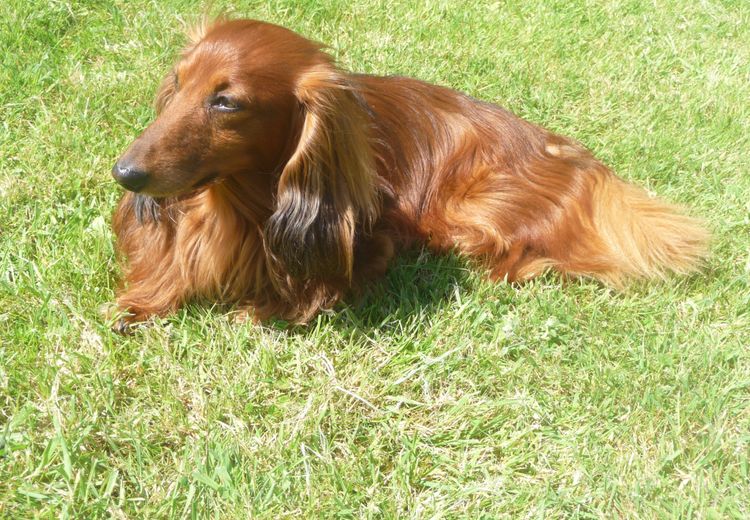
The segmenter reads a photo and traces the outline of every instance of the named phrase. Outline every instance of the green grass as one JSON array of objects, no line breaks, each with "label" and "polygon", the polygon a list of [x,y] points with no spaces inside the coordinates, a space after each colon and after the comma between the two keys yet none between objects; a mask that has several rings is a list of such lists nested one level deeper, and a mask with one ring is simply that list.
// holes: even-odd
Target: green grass
[{"label": "green grass", "polygon": [[590,282],[563,283],[552,275],[519,288],[489,283],[458,258],[439,258],[417,250],[403,255],[371,293],[298,329],[233,323],[223,310],[195,305],[127,339],[111,333],[98,309],[112,300],[118,277],[109,218],[120,193],[107,173],[117,156],[153,116],[150,97],[183,42],[182,27],[206,9],[197,1],[5,0],[0,3],[0,497],[1,518],[319,518],[750,518],[750,9],[742,0],[487,1],[282,0],[215,2],[215,9],[280,23],[329,44],[344,67],[365,72],[415,76],[503,104],[525,118],[579,139],[623,176],[690,207],[716,231],[709,264],[702,274],[615,292]]}]

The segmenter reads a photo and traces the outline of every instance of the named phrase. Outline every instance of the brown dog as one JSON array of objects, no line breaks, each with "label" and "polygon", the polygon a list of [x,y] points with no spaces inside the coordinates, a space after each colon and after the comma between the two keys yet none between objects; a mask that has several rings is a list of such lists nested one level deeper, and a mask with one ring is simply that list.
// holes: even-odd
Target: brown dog
[{"label": "brown dog", "polygon": [[192,41],[162,85],[157,98],[158,117],[126,151],[112,170],[116,180],[128,190],[113,217],[119,252],[126,258],[124,289],[119,293],[118,306],[129,313],[126,323],[170,313],[192,297],[235,303],[259,320],[273,315],[301,323],[338,301],[353,285],[383,273],[398,246],[419,241],[436,251],[455,250],[480,260],[493,278],[522,281],[551,268],[567,275],[592,277],[618,287],[629,279],[663,277],[669,270],[684,274],[696,268],[706,251],[707,233],[700,223],[635,186],[622,181],[579,144],[520,119],[500,107],[413,79],[350,74],[337,68],[319,45],[283,28],[258,21],[216,21]]}]

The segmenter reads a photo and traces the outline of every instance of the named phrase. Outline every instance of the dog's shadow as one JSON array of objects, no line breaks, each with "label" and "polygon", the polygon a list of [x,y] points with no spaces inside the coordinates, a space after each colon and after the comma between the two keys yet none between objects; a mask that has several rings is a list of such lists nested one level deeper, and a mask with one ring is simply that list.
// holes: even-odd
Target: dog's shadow
[{"label": "dog's shadow", "polygon": [[[262,323],[262,327],[295,336],[304,336],[313,333],[318,326],[330,327],[344,334],[368,334],[373,331],[406,324],[411,320],[427,321],[456,299],[456,293],[463,294],[471,291],[472,279],[476,282],[476,266],[472,266],[470,261],[453,254],[436,255],[424,249],[412,249],[401,252],[393,261],[384,277],[369,282],[357,292],[349,295],[332,309],[323,312],[306,325],[295,325],[285,321],[272,319]],[[236,309],[229,305],[215,304],[208,302],[193,302],[166,320],[178,325],[180,329],[193,329],[203,334],[209,334],[211,316],[226,315],[230,322]]]},{"label": "dog's shadow", "polygon": [[[452,299],[457,291],[462,293],[469,289],[472,269],[467,260],[452,254],[435,255],[424,249],[412,249],[398,255],[383,278],[370,282],[356,294],[349,295],[344,302],[320,319],[338,328],[343,328],[365,333],[369,330],[380,329],[394,323],[403,323],[416,317],[426,319],[436,313]],[[304,334],[310,327],[292,327],[291,332]]]}]

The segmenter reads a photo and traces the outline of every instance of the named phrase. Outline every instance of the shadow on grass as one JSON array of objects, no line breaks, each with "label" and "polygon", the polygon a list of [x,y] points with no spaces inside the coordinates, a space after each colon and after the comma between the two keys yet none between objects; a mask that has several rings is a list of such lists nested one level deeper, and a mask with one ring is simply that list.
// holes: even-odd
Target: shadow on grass
[{"label": "shadow on grass", "polygon": [[[335,327],[348,327],[361,331],[381,327],[387,323],[404,322],[416,316],[430,316],[439,311],[453,296],[456,291],[463,292],[468,290],[472,269],[469,262],[453,254],[436,255],[426,250],[412,249],[398,255],[389,268],[385,276],[366,285],[359,294],[350,295],[324,319]],[[309,326],[292,327],[290,331],[303,334],[310,330]]]},{"label": "shadow on grass", "polygon": [[[321,314],[306,325],[294,325],[282,320],[268,320],[262,325],[292,335],[302,335],[313,334],[318,325],[330,326],[341,331],[364,332],[394,324],[405,323],[414,317],[428,319],[453,299],[456,292],[463,293],[468,292],[473,269],[468,261],[453,254],[436,255],[424,249],[411,249],[397,255],[383,278],[374,280],[365,285],[359,293],[349,295],[332,310]],[[209,333],[211,321],[218,316],[232,314],[234,309],[231,305],[205,301],[193,301],[165,321],[173,323],[182,331],[191,330],[201,335]]]}]

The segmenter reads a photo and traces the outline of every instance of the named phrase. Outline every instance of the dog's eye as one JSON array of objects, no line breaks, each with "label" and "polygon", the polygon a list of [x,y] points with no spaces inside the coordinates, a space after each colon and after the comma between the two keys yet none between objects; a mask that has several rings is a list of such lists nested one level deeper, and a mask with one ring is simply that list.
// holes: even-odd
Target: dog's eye
[{"label": "dog's eye", "polygon": [[226,96],[222,95],[218,95],[213,97],[210,101],[210,105],[212,109],[223,112],[233,112],[237,111],[241,109],[239,103]]}]

